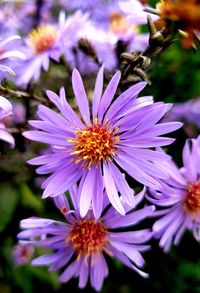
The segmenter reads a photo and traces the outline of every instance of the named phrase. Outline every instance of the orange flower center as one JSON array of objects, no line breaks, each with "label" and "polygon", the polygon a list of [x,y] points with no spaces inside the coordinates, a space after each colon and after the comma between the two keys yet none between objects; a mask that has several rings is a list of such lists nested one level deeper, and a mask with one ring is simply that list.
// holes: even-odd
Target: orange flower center
[{"label": "orange flower center", "polygon": [[96,165],[102,160],[111,159],[115,153],[117,149],[115,143],[119,141],[119,136],[114,136],[116,129],[114,130],[108,128],[107,124],[103,125],[95,124],[91,126],[88,126],[84,129],[77,129],[75,135],[75,139],[69,139],[69,141],[74,143],[73,150],[71,154],[75,154],[77,156],[76,163],[83,161],[83,166],[90,168],[91,165],[96,164]]},{"label": "orange flower center", "polygon": [[94,253],[98,253],[103,251],[106,245],[107,241],[107,229],[103,224],[98,221],[94,220],[84,219],[85,220],[81,220],[77,223],[76,223],[71,231],[69,236],[66,240],[67,245],[71,242],[76,252],[77,252],[78,256],[84,255],[89,256]]},{"label": "orange flower center", "polygon": [[122,14],[118,12],[113,12],[110,16],[110,31],[117,34],[120,33],[125,33],[131,29],[135,32],[138,32],[138,28],[135,26],[130,24]]},{"label": "orange flower center", "polygon": [[196,183],[190,184],[187,190],[186,197],[184,203],[184,209],[194,220],[197,219],[198,214],[200,211],[200,181],[197,181]]},{"label": "orange flower center", "polygon": [[56,41],[57,37],[57,33],[56,28],[52,25],[42,25],[32,31],[29,35],[29,39],[34,48],[36,54],[38,54],[46,51],[51,48],[52,48]]}]

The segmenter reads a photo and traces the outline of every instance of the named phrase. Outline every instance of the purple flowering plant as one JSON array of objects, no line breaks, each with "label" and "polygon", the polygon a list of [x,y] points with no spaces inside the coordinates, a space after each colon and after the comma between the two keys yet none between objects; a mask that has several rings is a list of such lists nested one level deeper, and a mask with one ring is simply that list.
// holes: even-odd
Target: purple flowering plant
[{"label": "purple flowering plant", "polygon": [[[116,212],[112,207],[108,208],[108,201],[104,200],[104,205],[105,213],[100,219],[96,220],[92,210],[88,211],[85,217],[81,217],[79,211],[78,190],[77,186],[73,186],[70,191],[70,195],[75,207],[71,210],[65,195],[60,195],[54,199],[55,204],[62,213],[66,222],[55,221],[55,220],[32,217],[21,221],[20,226],[24,231],[19,233],[18,237],[24,244],[37,246],[49,249],[53,249],[54,253],[42,255],[32,260],[32,264],[38,266],[45,265],[49,265],[49,272],[63,268],[65,269],[58,279],[62,282],[66,282],[73,277],[79,277],[79,288],[85,288],[89,278],[92,287],[97,291],[101,290],[104,279],[108,274],[108,267],[104,255],[117,258],[126,266],[140,274],[143,278],[149,276],[139,269],[144,266],[144,259],[140,253],[147,250],[151,247],[145,243],[152,237],[152,233],[150,229],[137,230],[131,231],[124,231],[127,227],[132,226],[152,215],[154,207],[150,206],[134,211],[126,204],[126,216],[123,216]],[[145,189],[142,192],[136,195],[136,206],[141,201],[144,195]],[[121,232],[115,231],[119,228],[124,230]]]},{"label": "purple flowering plant", "polygon": [[[8,292],[28,292],[75,290],[77,284],[72,281],[74,277],[78,279],[78,287],[86,292],[90,286],[96,291],[117,292],[149,290],[156,293],[166,291],[165,284],[175,288],[173,292],[191,292],[187,285],[181,286],[188,277],[186,271],[193,271],[194,262],[189,270],[192,257],[189,250],[179,262],[182,252],[189,242],[198,257],[198,247],[200,239],[200,142],[198,101],[195,97],[200,96],[198,84],[199,77],[195,74],[198,52],[199,32],[196,26],[199,15],[194,12],[181,14],[182,3],[177,11],[175,2],[170,0],[158,2],[154,8],[145,0],[45,1],[47,0],[0,3],[0,170],[1,218],[0,227],[3,237],[0,254],[5,270],[0,270],[0,291],[8,288]],[[169,262],[177,274],[177,283],[170,282],[173,278]],[[200,281],[197,261],[195,277]],[[197,50],[192,56],[188,48]],[[188,65],[188,55],[193,61]],[[196,90],[191,91],[193,82]],[[56,214],[55,207],[62,213]],[[176,42],[180,34],[181,42]],[[196,125],[195,130],[190,124]],[[35,279],[38,285],[35,289]],[[180,156],[182,151],[182,164]]]}]

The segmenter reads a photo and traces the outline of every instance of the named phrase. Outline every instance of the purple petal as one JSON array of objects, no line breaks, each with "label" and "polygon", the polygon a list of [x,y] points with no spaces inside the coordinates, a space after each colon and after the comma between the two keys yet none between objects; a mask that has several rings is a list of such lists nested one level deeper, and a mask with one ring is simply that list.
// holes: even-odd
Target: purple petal
[{"label": "purple petal", "polygon": [[60,282],[64,283],[69,281],[75,274],[80,265],[80,262],[77,258],[74,262],[69,265],[65,271],[61,274],[59,278]]},{"label": "purple petal", "polygon": [[92,257],[91,261],[93,265],[91,265],[90,270],[90,278],[92,287],[97,291],[100,291],[102,287],[104,279],[108,274],[108,268],[104,257],[103,254],[99,253],[100,254],[96,254],[92,255]]},{"label": "purple petal", "polygon": [[86,95],[82,79],[77,69],[74,69],[72,75],[72,84],[74,92],[80,112],[84,120],[88,124],[90,123],[90,119],[89,106],[87,95]]},{"label": "purple petal", "polygon": [[118,86],[120,78],[121,78],[121,73],[118,71],[112,78],[108,85],[107,86],[100,102],[98,112],[98,118],[101,123],[104,114],[108,108],[114,96]]},{"label": "purple petal", "polygon": [[141,90],[145,87],[147,83],[145,82],[140,82],[132,86],[121,94],[112,104],[108,110],[105,116],[105,119],[112,120],[112,118],[116,119],[116,114],[118,116],[123,114],[122,109],[123,109],[125,105],[129,103],[129,101],[133,102]]},{"label": "purple petal", "polygon": [[85,180],[82,187],[80,198],[80,213],[81,217],[85,217],[90,207],[93,194],[94,190],[95,181],[96,177],[96,167],[94,166],[92,166],[88,172],[86,176]]},{"label": "purple petal", "polygon": [[127,204],[128,204],[133,208],[135,203],[134,194],[134,192],[129,186],[125,179],[125,177],[119,170],[112,162],[108,162],[109,171],[111,172],[113,178],[117,188]]},{"label": "purple petal", "polygon": [[105,162],[103,165],[104,181],[105,187],[108,197],[110,201],[113,206],[120,214],[125,215],[125,211],[122,204],[117,191],[113,178],[109,171],[108,165]]},{"label": "purple petal", "polygon": [[103,182],[103,178],[102,174],[101,167],[99,166],[96,172],[95,186],[95,190],[93,193],[92,197],[92,201],[93,211],[95,219],[99,219],[101,215],[103,208],[103,202],[104,198],[103,189],[104,189]]},{"label": "purple petal", "polygon": [[144,264],[144,260],[141,254],[132,246],[128,244],[118,241],[111,240],[110,242],[112,246],[113,246],[118,250],[122,252],[128,256],[138,267],[142,267]]},{"label": "purple petal", "polygon": [[92,106],[92,111],[93,121],[96,116],[97,118],[98,109],[100,101],[102,95],[103,85],[103,78],[104,70],[104,66],[102,66],[99,71],[97,76],[95,85],[94,92],[92,100],[93,101]]}]

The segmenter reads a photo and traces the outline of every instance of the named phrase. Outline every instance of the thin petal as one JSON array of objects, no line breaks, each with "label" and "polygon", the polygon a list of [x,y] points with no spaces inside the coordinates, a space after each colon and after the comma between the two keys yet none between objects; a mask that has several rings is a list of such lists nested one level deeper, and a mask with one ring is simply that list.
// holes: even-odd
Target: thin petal
[{"label": "thin petal", "polygon": [[86,95],[82,79],[77,69],[74,69],[72,75],[72,84],[74,92],[80,112],[83,117],[83,120],[87,122],[88,124],[90,123],[90,119],[89,106],[87,95]]}]

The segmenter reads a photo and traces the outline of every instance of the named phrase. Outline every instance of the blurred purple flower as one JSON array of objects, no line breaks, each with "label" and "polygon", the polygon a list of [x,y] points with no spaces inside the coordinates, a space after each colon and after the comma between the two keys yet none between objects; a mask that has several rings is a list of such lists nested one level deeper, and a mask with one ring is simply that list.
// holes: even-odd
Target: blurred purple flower
[{"label": "blurred purple flower", "polygon": [[[60,89],[60,97],[51,91],[47,91],[48,98],[57,106],[62,115],[58,114],[49,108],[40,104],[37,114],[41,120],[29,121],[30,125],[38,129],[24,132],[24,136],[32,140],[45,143],[52,146],[52,153],[38,157],[28,162],[33,165],[43,165],[37,169],[37,174],[53,174],[41,185],[44,189],[43,198],[50,196],[57,196],[66,191],[80,179],[79,191],[80,195],[80,211],[82,218],[86,215],[92,201],[94,213],[97,219],[100,215],[102,210],[103,196],[103,190],[105,189],[111,203],[118,212],[124,215],[125,211],[117,193],[120,193],[128,205],[133,206],[134,202],[134,192],[129,186],[119,168],[120,167],[136,180],[145,185],[154,188],[159,188],[158,179],[168,177],[162,166],[163,162],[168,159],[168,155],[149,148],[167,145],[171,144],[175,139],[160,136],[180,128],[182,124],[178,122],[156,124],[171,107],[171,104],[153,103],[152,97],[143,97],[136,99],[137,95],[145,86],[147,82],[141,82],[129,88],[113,101],[121,75],[119,71],[113,76],[102,96],[103,84],[103,66],[98,73],[94,90],[92,106],[92,113],[90,114],[88,99],[84,87],[82,79],[78,71],[74,69],[72,76],[72,83],[73,89],[82,119],[75,113],[66,100],[64,88]],[[91,196],[95,189],[95,197]]]},{"label": "blurred purple flower", "polygon": [[81,29],[86,21],[88,15],[84,15],[79,11],[73,15],[66,18],[64,12],[59,13],[59,19],[58,24],[42,24],[38,27],[29,33],[27,45],[24,49],[28,58],[22,66],[18,67],[17,72],[18,76],[17,83],[20,85],[26,85],[32,80],[38,80],[40,76],[42,69],[46,71],[49,69],[50,59],[52,59],[57,62],[58,62],[62,54],[66,54],[67,50],[71,50],[73,46],[77,43],[79,29]]},{"label": "blurred purple flower", "polygon": [[12,4],[14,3],[8,2],[10,3],[0,3],[0,34],[6,34],[4,33],[12,34],[16,34],[20,28],[20,22],[17,16],[16,11],[16,5]]},{"label": "blurred purple flower", "polygon": [[170,178],[161,182],[162,187],[161,191],[158,192],[151,190],[152,197],[147,197],[150,202],[162,208],[163,210],[155,211],[155,215],[162,217],[154,223],[153,228],[156,238],[160,239],[160,246],[165,250],[163,251],[168,252],[172,244],[176,245],[180,242],[181,238],[187,229],[192,230],[194,237],[200,242],[200,137],[191,140],[192,145],[190,149],[190,140],[187,140],[183,149],[183,167],[179,169],[172,160],[163,163],[163,167],[166,169],[170,176]]},{"label": "blurred purple flower", "polygon": [[184,103],[175,103],[171,109],[167,114],[164,119],[164,121],[182,121],[191,124],[193,124],[200,128],[200,97],[192,100],[190,100]]},{"label": "blurred purple flower", "polygon": [[30,263],[30,262],[32,259],[34,251],[34,249],[33,245],[20,243],[14,247],[12,256],[13,258],[14,263],[18,266]]},{"label": "blurred purple flower", "polygon": [[13,111],[11,103],[5,98],[1,96],[0,97],[0,139],[5,141],[9,143],[13,149],[14,145],[15,147],[15,142],[13,137],[8,133],[4,124],[3,120],[7,117],[11,115],[13,115]]},{"label": "blurred purple flower", "polygon": [[[65,217],[66,223],[63,222],[33,217],[21,221],[20,227],[25,230],[18,234],[18,238],[23,240],[29,244],[44,248],[52,249],[53,253],[44,255],[37,258],[32,261],[32,265],[50,265],[49,271],[54,271],[66,267],[58,279],[62,282],[67,282],[73,277],[79,277],[79,288],[83,288],[86,286],[89,276],[91,285],[96,291],[100,291],[103,284],[104,279],[108,274],[108,267],[104,255],[105,254],[116,258],[126,266],[140,274],[143,278],[149,276],[140,269],[144,266],[144,260],[141,253],[149,249],[151,247],[145,244],[152,236],[152,232],[148,229],[130,231],[130,227],[152,215],[154,210],[154,206],[149,206],[136,211],[131,211],[126,205],[127,216],[120,216],[112,207],[108,209],[106,202],[104,206],[105,210],[104,215],[97,221],[90,209],[82,220],[78,212],[79,201],[77,200],[79,195],[77,188],[73,187],[71,194],[72,200],[77,210],[70,210],[69,205],[64,195],[56,197],[55,202],[59,209]],[[135,197],[137,205],[143,197],[144,190]]]},{"label": "blurred purple flower", "polygon": [[[13,35],[5,39],[4,41],[0,40],[0,71],[7,72],[13,75],[15,75],[15,72],[8,66],[7,65],[7,60],[9,61],[13,58],[18,58],[24,60],[26,59],[26,57],[21,51],[10,49],[16,46],[15,42],[14,41],[18,40],[21,38],[17,35]],[[9,43],[12,42],[12,44]]]}]

